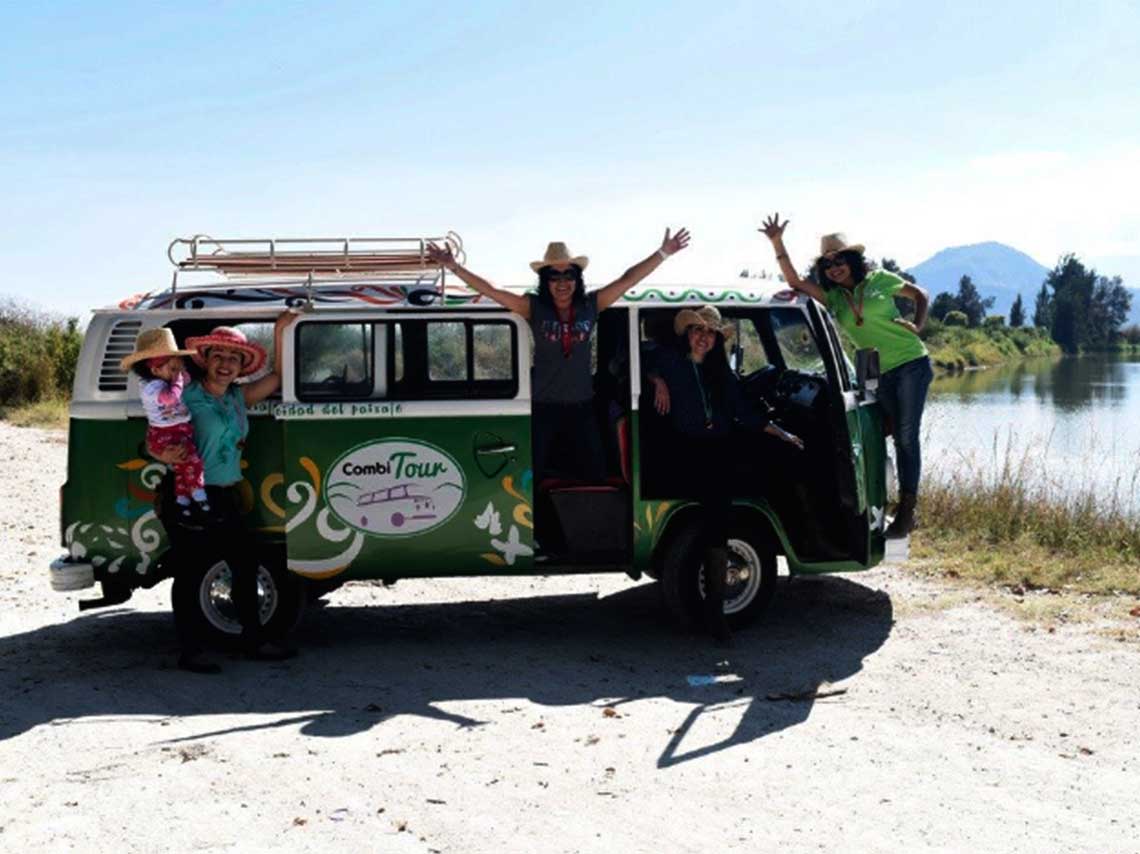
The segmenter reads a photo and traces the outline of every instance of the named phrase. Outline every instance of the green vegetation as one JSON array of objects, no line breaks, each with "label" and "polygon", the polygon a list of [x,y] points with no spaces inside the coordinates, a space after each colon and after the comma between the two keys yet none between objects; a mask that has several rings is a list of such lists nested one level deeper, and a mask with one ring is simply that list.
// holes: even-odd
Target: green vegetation
[{"label": "green vegetation", "polygon": [[[1129,313],[1131,297],[1119,276],[1108,278],[1083,265],[1075,255],[1070,254],[1063,257],[1045,279],[1035,299],[1032,327],[1025,327],[1026,313],[1020,294],[1011,307],[1008,328],[1004,316],[986,316],[995,299],[982,298],[969,276],[962,276],[956,293],[941,292],[931,300],[928,326],[923,335],[936,363],[947,369],[959,369],[971,366],[988,366],[1018,358],[1090,351],[1140,351],[1140,328],[1121,329]],[[883,259],[883,266],[913,281],[912,277],[900,271],[891,259]],[[947,334],[947,327],[954,327],[953,334]]]},{"label": "green vegetation", "polygon": [[1059,355],[1061,351],[1046,330],[1034,327],[1013,328],[995,324],[972,328],[950,323],[951,317],[957,312],[949,312],[945,324],[931,318],[923,331],[923,338],[935,364],[946,370],[960,370],[970,367],[989,366],[1022,358]]},{"label": "green vegetation", "polygon": [[82,335],[74,318],[64,321],[41,314],[11,301],[2,301],[0,305],[0,415],[15,423],[58,425],[66,421],[66,403],[71,391]]}]

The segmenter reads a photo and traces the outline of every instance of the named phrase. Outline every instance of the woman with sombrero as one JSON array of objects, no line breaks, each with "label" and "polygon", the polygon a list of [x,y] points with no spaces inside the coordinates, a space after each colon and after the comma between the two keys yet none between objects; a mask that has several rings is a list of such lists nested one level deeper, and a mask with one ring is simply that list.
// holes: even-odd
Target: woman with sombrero
[{"label": "woman with sombrero", "polygon": [[705,570],[704,620],[709,631],[720,640],[728,641],[729,630],[724,613],[728,528],[733,495],[719,474],[732,465],[729,435],[737,428],[763,429],[766,433],[802,449],[803,441],[768,420],[766,412],[750,405],[740,391],[738,379],[728,364],[725,338],[732,335],[732,327],[724,323],[716,306],[706,305],[696,309],[682,309],[673,320],[679,346],[656,351],[646,373],[655,387],[654,408],[660,415],[667,415],[682,444],[675,458],[678,497],[697,499],[701,505],[703,534],[701,548]]},{"label": "woman with sombrero", "polygon": [[[262,636],[257,589],[258,557],[240,510],[238,486],[242,479],[241,456],[249,426],[247,408],[266,399],[281,386],[281,340],[284,329],[296,316],[290,311],[279,316],[275,325],[275,364],[269,373],[239,385],[234,381],[258,374],[267,362],[266,350],[233,327],[219,326],[204,336],[188,337],[184,345],[204,375],[185,386],[181,399],[191,414],[195,444],[202,459],[205,485],[211,511],[204,535],[193,532],[175,523],[163,523],[174,547],[183,553],[208,548],[226,561],[232,574],[232,598],[242,627],[241,648],[250,659],[278,660],[292,656],[296,651]],[[198,639],[181,629],[179,668],[210,674],[219,670],[216,664],[202,660]],[[170,466],[183,461],[181,448],[151,448],[153,456]]]},{"label": "woman with sombrero", "polygon": [[666,258],[688,246],[689,232],[681,227],[674,236],[667,228],[660,247],[605,287],[586,293],[583,276],[589,258],[573,255],[562,242],[550,242],[543,258],[529,264],[539,277],[538,295],[522,295],[502,290],[457,263],[449,249],[430,245],[428,252],[430,259],[448,269],[474,290],[528,320],[534,337],[534,361],[532,371],[532,419],[534,483],[539,483],[554,472],[551,457],[554,448],[571,457],[569,471],[577,478],[596,482],[605,478],[605,459],[593,404],[594,392],[591,373],[590,344],[598,315],[661,265]]},{"label": "woman with sombrero", "polygon": [[[925,400],[934,372],[925,346],[918,336],[927,318],[928,296],[925,290],[892,273],[874,269],[865,257],[863,244],[848,244],[842,233],[822,236],[820,254],[813,264],[815,282],[800,278],[782,241],[788,221],[780,222],[778,214],[768,218],[761,229],[771,240],[783,275],[790,286],[822,303],[858,348],[878,349],[881,372],[877,396],[893,423],[899,482],[899,506],[885,536],[892,538],[906,537],[916,525],[915,510],[921,472],[920,429]],[[914,322],[901,317],[893,299],[897,296],[912,300],[915,306]]]}]

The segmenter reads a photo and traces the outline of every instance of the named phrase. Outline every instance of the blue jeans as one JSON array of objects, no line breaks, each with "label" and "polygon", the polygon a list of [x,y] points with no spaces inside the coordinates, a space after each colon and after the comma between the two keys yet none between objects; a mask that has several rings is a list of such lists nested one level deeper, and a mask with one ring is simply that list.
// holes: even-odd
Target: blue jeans
[{"label": "blue jeans", "polygon": [[900,493],[917,495],[921,472],[920,431],[923,411],[929,386],[933,378],[933,372],[930,357],[920,357],[882,374],[879,384],[878,399],[893,422],[893,434],[895,443]]}]

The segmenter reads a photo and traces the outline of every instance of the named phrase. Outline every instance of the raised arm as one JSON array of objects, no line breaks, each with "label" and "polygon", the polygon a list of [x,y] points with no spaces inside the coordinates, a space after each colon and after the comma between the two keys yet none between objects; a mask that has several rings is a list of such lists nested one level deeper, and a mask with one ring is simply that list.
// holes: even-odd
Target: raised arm
[{"label": "raised arm", "polygon": [[429,242],[426,252],[429,260],[442,266],[478,293],[489,298],[526,319],[530,318],[530,302],[525,295],[516,294],[496,287],[489,282],[465,268],[456,261],[450,247],[442,247]]},{"label": "raised arm", "polygon": [[616,280],[597,292],[597,308],[599,312],[607,308],[661,265],[666,258],[687,247],[690,237],[688,230],[682,226],[673,237],[667,227],[661,245],[655,252],[628,269]]},{"label": "raised arm", "polygon": [[251,406],[262,401],[278,390],[281,385],[283,359],[282,344],[285,329],[296,319],[297,315],[294,311],[288,310],[278,316],[275,322],[274,335],[274,363],[273,370],[265,376],[242,386],[243,397],[247,406]]},{"label": "raised arm", "polygon": [[791,261],[783,242],[783,233],[790,221],[786,220],[780,224],[778,212],[765,220],[764,225],[758,230],[764,233],[771,241],[775,252],[777,261],[786,282],[794,289],[810,296],[819,302],[825,303],[826,299],[823,289],[819,286],[800,277]]}]

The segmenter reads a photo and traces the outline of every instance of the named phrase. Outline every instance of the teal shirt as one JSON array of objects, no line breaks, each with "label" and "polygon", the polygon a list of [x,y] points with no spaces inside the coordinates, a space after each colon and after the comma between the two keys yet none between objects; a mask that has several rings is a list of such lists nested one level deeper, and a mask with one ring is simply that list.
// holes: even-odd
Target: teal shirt
[{"label": "teal shirt", "polygon": [[[825,292],[827,309],[859,349],[875,348],[879,351],[880,371],[885,372],[927,355],[925,344],[911,331],[895,322],[900,315],[894,302],[894,297],[907,284],[902,278],[887,271],[879,270],[870,273],[851,293],[836,285]],[[863,325],[857,324],[851,302],[858,306],[862,300]]]},{"label": "teal shirt", "polygon": [[243,393],[240,387],[231,385],[220,398],[206,391],[199,381],[195,381],[185,388],[182,399],[190,411],[194,430],[195,443],[204,465],[204,478],[206,485],[227,486],[242,481],[241,464],[241,446],[248,432],[248,420]]}]

